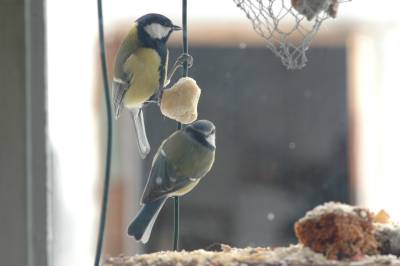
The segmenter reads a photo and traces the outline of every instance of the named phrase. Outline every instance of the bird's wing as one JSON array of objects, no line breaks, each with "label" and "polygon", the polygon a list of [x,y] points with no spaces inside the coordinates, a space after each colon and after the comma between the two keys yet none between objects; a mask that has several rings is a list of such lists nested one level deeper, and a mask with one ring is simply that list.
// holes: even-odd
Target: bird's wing
[{"label": "bird's wing", "polygon": [[162,149],[160,149],[156,156],[155,161],[152,167],[149,178],[146,185],[145,190],[142,197],[142,203],[148,203],[170,194],[183,188],[192,182],[189,177],[178,176],[175,171],[174,167],[169,161],[164,154]]},{"label": "bird's wing", "polygon": [[129,87],[129,83],[119,79],[114,78],[112,85],[113,103],[115,117],[118,118],[123,108],[123,99]]},{"label": "bird's wing", "polygon": [[134,73],[128,71],[125,67],[128,61],[135,56],[133,55],[134,49],[132,53],[124,55],[118,55],[125,60],[119,59],[121,60],[116,60],[115,67],[118,66],[119,70],[114,70],[114,77],[112,85],[113,91],[113,102],[115,114],[115,117],[118,118],[124,106],[123,101],[125,95],[130,86],[134,80]]},{"label": "bird's wing", "polygon": [[116,55],[113,70],[113,82],[112,86],[113,96],[113,102],[115,113],[117,119],[123,107],[123,99],[128,89],[134,78],[133,73],[127,73],[125,66],[126,63],[133,54],[134,54],[138,47],[137,36],[137,28],[134,26],[122,42]]}]

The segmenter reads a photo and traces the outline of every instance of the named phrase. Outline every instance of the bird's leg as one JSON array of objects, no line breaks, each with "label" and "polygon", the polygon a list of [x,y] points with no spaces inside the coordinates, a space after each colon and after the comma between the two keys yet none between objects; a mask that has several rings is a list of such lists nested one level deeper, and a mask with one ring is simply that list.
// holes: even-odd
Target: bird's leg
[{"label": "bird's leg", "polygon": [[147,105],[151,103],[157,103],[159,106],[161,100],[164,89],[167,87],[176,70],[183,66],[185,62],[188,64],[188,68],[191,68],[193,64],[193,58],[190,54],[184,53],[182,53],[177,59],[174,64],[171,71],[170,72],[167,77],[167,79],[162,88],[147,101],[146,101],[145,105]]},{"label": "bird's leg", "polygon": [[193,58],[190,54],[186,53],[182,53],[177,59],[173,66],[171,71],[167,77],[167,79],[164,85],[164,87],[163,89],[169,84],[171,79],[176,71],[178,69],[183,66],[186,61],[188,68],[191,68],[193,64]]},{"label": "bird's leg", "polygon": [[145,107],[149,105],[150,104],[155,104],[160,105],[161,93],[159,92],[157,93],[155,93],[152,97],[151,95],[150,99],[144,102],[143,107]]}]

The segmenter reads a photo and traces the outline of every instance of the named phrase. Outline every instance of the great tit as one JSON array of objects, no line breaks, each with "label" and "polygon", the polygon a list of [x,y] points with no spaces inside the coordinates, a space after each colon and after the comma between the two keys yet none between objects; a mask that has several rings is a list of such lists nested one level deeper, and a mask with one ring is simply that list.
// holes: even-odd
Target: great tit
[{"label": "great tit", "polygon": [[[133,119],[138,142],[139,153],[143,159],[150,152],[150,146],[146,134],[142,110],[143,105],[157,96],[159,89],[165,87],[168,62],[168,51],[166,44],[172,32],[182,29],[180,27],[173,24],[169,18],[159,14],[148,14],[137,19],[132,28],[121,44],[117,53],[114,66],[113,91],[113,102],[116,119],[118,118],[124,105],[130,112]],[[177,64],[183,64],[182,60],[187,58],[181,58],[174,66],[174,72],[178,66]]]},{"label": "great tit", "polygon": [[141,201],[142,207],[136,217],[130,225],[128,229],[128,234],[138,240],[146,244],[150,236],[152,228],[161,209],[168,198],[175,196],[181,196],[191,191],[210,170],[214,161],[216,147],[215,142],[215,127],[212,122],[205,120],[198,120],[184,128],[176,131],[166,139],[162,143],[154,157],[150,173]]}]

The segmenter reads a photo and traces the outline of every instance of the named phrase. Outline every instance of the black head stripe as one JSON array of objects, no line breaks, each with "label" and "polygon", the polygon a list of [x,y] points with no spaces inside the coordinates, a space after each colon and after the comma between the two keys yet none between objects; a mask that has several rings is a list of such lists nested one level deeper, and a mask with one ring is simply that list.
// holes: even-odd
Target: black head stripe
[{"label": "black head stripe", "polygon": [[215,150],[215,146],[211,145],[206,139],[204,135],[190,127],[186,127],[184,130],[188,133],[187,134],[195,140],[197,141],[204,146],[212,150]]},{"label": "black head stripe", "polygon": [[139,25],[143,27],[150,24],[154,23],[158,23],[164,26],[170,27],[173,25],[170,19],[160,14],[154,13],[149,13],[151,14],[147,14],[137,19],[136,22],[138,22]]},{"label": "black head stripe", "polygon": [[202,132],[207,135],[214,131],[215,130],[215,126],[210,121],[206,120],[198,120],[194,122],[189,126],[195,129],[197,131]]}]

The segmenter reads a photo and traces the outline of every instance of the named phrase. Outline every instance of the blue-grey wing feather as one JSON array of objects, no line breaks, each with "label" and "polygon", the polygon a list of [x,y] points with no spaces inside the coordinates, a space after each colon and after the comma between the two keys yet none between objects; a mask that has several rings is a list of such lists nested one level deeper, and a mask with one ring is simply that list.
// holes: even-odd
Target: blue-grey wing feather
[{"label": "blue-grey wing feather", "polygon": [[155,162],[151,170],[148,181],[146,185],[145,190],[142,197],[142,202],[145,203],[151,202],[160,198],[166,196],[171,193],[179,190],[184,187],[190,182],[189,178],[180,176],[177,175],[173,166],[166,157],[159,153]]}]

